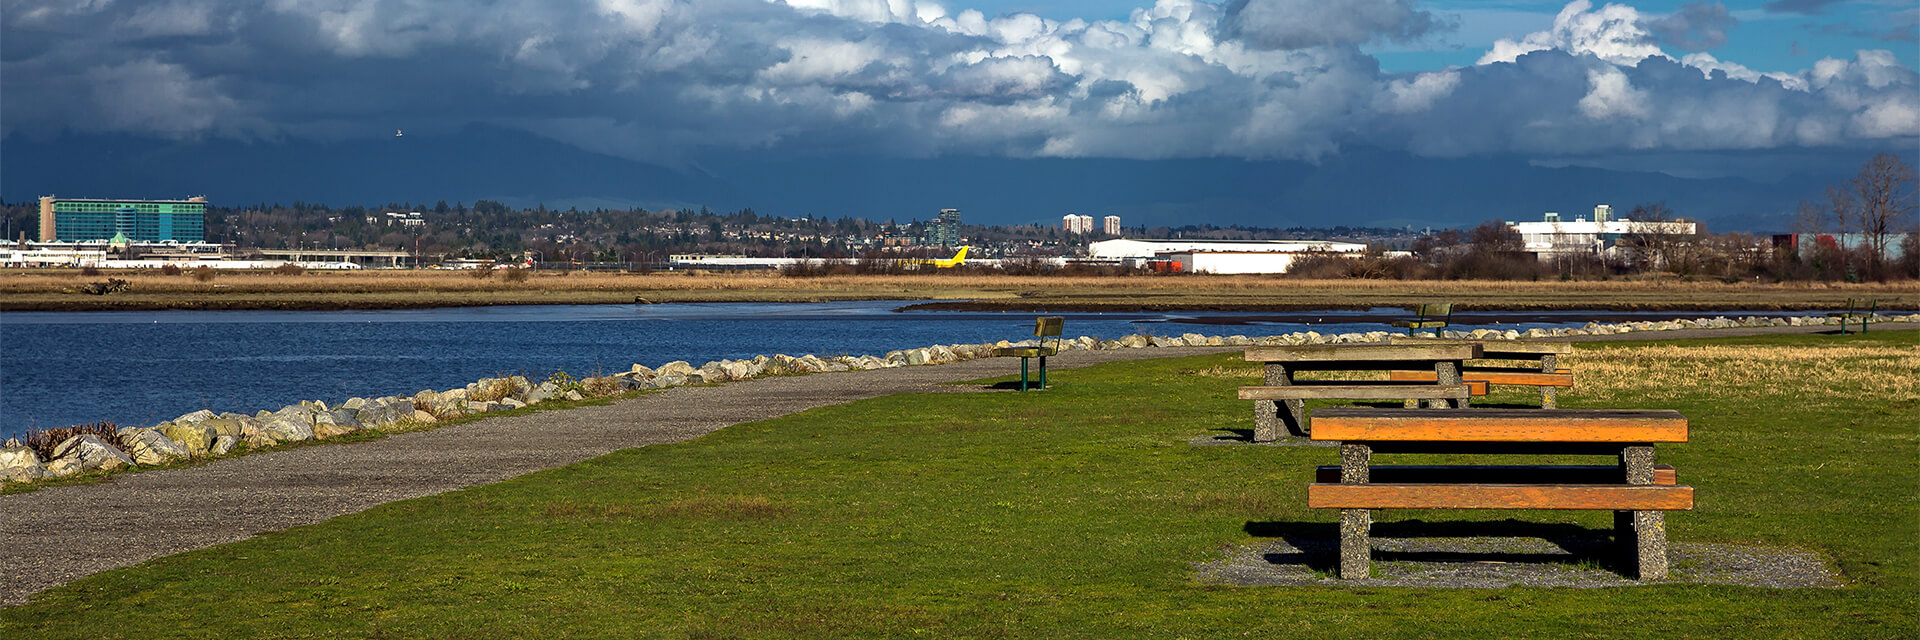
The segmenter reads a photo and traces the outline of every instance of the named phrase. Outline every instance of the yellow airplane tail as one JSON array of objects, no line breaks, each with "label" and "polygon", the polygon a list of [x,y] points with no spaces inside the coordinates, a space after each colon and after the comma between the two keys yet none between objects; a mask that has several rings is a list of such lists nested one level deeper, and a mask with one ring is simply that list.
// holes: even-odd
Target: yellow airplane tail
[{"label": "yellow airplane tail", "polygon": [[964,259],[970,248],[967,246],[962,246],[952,258],[946,259],[935,259],[932,262],[936,268],[948,268],[964,264]]}]

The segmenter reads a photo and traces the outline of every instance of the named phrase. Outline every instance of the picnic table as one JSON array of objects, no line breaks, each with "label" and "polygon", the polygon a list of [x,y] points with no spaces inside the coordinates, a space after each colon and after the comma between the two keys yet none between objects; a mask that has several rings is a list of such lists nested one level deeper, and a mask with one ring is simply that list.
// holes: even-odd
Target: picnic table
[{"label": "picnic table", "polygon": [[[1431,406],[1466,408],[1472,393],[1460,376],[1463,362],[1483,356],[1483,347],[1470,343],[1420,344],[1336,344],[1260,347],[1246,349],[1244,360],[1264,364],[1264,385],[1240,387],[1239,399],[1255,401],[1254,442],[1271,442],[1279,437],[1283,419],[1279,407],[1285,405],[1284,419],[1291,435],[1304,437],[1311,432],[1304,406],[1306,399],[1322,399],[1427,401]],[[1390,371],[1411,368],[1432,370],[1432,381],[1326,380],[1306,380],[1295,377],[1302,371]]]},{"label": "picnic table", "polygon": [[[1668,576],[1664,511],[1693,508],[1693,487],[1678,485],[1673,467],[1655,464],[1654,444],[1687,442],[1687,418],[1674,411],[1487,409],[1464,410],[1328,408],[1316,413],[1312,439],[1339,442],[1341,466],[1318,468],[1308,491],[1308,507],[1340,509],[1340,576],[1349,580],[1370,575],[1372,509],[1585,509],[1614,511],[1615,538],[1633,550],[1638,579],[1654,579]],[[1471,465],[1397,466],[1373,465],[1374,454],[1610,455],[1617,461],[1611,465]]]},{"label": "picnic table", "polygon": [[[1573,371],[1559,366],[1559,357],[1573,353],[1572,343],[1562,341],[1521,341],[1505,340],[1483,341],[1445,341],[1429,339],[1395,337],[1390,340],[1396,344],[1477,344],[1482,346],[1482,361],[1509,361],[1515,364],[1492,365],[1485,362],[1468,363],[1462,370],[1462,379],[1473,387],[1474,395],[1485,395],[1486,385],[1496,384],[1538,387],[1543,408],[1551,409],[1557,406],[1557,388],[1574,386]],[[1434,374],[1428,371],[1395,371],[1389,374],[1391,380],[1432,381]]]}]

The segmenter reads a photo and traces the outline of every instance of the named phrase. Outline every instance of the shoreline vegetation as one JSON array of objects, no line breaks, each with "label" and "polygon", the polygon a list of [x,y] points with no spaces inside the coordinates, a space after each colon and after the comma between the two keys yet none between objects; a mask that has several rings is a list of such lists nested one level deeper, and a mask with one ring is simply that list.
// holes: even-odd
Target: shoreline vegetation
[{"label": "shoreline vegetation", "polygon": [[[1405,281],[1356,279],[1316,280],[1247,275],[1038,276],[963,274],[857,275],[794,277],[774,273],[664,272],[471,271],[237,272],[200,277],[147,270],[86,272],[78,269],[0,269],[0,311],[305,310],[359,310],[521,305],[619,304],[686,302],[806,303],[875,300],[916,300],[902,309],[957,311],[1040,311],[1295,310],[1397,307],[1425,301],[1451,301],[1466,309],[1518,311],[1569,309],[1629,311],[1822,310],[1843,308],[1847,298],[1878,297],[1884,310],[1920,308],[1920,281],[1857,284],[1809,282],[1772,283],[1692,281],[1669,278],[1557,281]],[[107,294],[88,291],[89,286],[113,278],[127,285]]]}]

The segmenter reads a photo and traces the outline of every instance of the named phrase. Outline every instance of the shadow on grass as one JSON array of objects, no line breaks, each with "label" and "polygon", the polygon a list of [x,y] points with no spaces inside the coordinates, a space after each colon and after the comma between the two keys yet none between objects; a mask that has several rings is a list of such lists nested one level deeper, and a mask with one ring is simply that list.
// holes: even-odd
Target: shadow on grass
[{"label": "shadow on grass", "polygon": [[[1509,519],[1498,521],[1441,521],[1406,520],[1374,523],[1371,530],[1373,560],[1380,562],[1553,564],[1596,567],[1630,576],[1633,569],[1612,529],[1595,529],[1573,524],[1527,522]],[[1243,525],[1244,532],[1257,538],[1279,538],[1294,550],[1263,553],[1264,560],[1274,565],[1300,566],[1316,572],[1331,573],[1337,569],[1339,550],[1339,527],[1333,522],[1249,522]],[[1533,540],[1545,541],[1546,545],[1529,542]]]}]

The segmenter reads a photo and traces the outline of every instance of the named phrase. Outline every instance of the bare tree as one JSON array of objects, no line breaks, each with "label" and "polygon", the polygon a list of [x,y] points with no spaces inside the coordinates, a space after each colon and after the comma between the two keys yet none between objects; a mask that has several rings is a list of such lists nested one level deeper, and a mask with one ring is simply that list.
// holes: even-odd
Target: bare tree
[{"label": "bare tree", "polygon": [[1622,243],[1635,252],[1646,264],[1647,269],[1651,270],[1667,268],[1673,264],[1677,238],[1666,232],[1665,223],[1674,221],[1673,211],[1663,202],[1637,204],[1631,208],[1626,217],[1633,224],[1622,239]]},{"label": "bare tree", "polygon": [[1857,228],[1864,238],[1868,276],[1877,279],[1883,278],[1886,249],[1896,234],[1913,226],[1911,219],[1916,210],[1915,171],[1894,154],[1880,153],[1865,161],[1859,174],[1848,182],[1843,189],[1829,189],[1829,197],[1843,230],[1847,227]]}]

